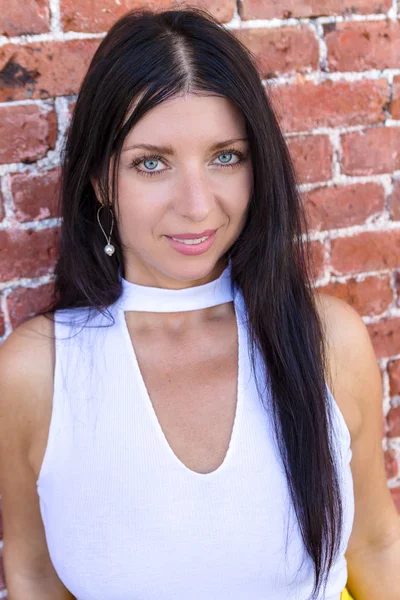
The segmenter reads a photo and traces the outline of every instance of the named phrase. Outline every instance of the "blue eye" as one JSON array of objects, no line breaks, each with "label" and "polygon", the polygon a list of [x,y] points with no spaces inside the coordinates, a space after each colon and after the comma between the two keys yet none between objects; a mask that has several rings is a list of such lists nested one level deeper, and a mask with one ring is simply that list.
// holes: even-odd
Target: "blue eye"
[{"label": "blue eye", "polygon": [[[133,160],[131,165],[140,175],[149,176],[162,174],[167,169],[156,169],[159,162],[162,161],[162,157],[157,155],[144,155]],[[221,168],[232,168],[241,164],[246,158],[245,154],[237,150],[229,149],[219,154],[217,158],[222,160],[218,166]],[[235,162],[230,162],[233,155],[239,159]],[[143,163],[145,169],[141,169],[137,168],[140,163]]]},{"label": "blue eye", "polygon": [[146,168],[149,168],[150,170],[154,170],[155,168],[154,164],[157,163],[158,163],[158,161],[157,159],[149,158],[143,161],[143,162],[145,166],[146,166],[146,163],[153,163],[153,166],[151,166],[151,164],[146,167]]}]

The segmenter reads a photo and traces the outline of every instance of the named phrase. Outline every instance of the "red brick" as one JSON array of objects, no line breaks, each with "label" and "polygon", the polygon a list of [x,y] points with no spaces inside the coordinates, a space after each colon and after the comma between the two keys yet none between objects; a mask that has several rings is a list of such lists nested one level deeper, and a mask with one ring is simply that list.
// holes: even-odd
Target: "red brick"
[{"label": "red brick", "polygon": [[319,56],[319,47],[316,37],[308,27],[286,27],[282,28],[256,28],[233,30],[236,35],[255,55],[261,78],[273,77],[280,73],[288,73],[296,71],[303,72],[318,68]]},{"label": "red brick", "polygon": [[325,37],[328,51],[328,63],[330,70],[349,71],[360,71],[372,69],[398,68],[400,60],[400,23],[386,20],[381,21],[347,22],[337,23],[335,29],[328,31]]},{"label": "red brick", "polygon": [[388,275],[382,278],[374,276],[370,276],[361,281],[356,281],[353,277],[344,283],[336,282],[332,282],[325,286],[318,287],[318,291],[332,295],[345,301],[356,309],[361,316],[381,314],[389,307],[393,300],[393,293]]},{"label": "red brick", "polygon": [[390,319],[384,319],[374,324],[369,324],[367,327],[378,359],[383,358],[389,358],[394,355],[400,353],[400,318],[392,318]]},{"label": "red brick", "polygon": [[20,173],[16,174],[11,177],[11,189],[13,196],[16,215],[17,219],[22,222],[35,220],[39,220],[59,216],[57,208],[59,189],[60,172],[58,168],[36,174],[28,173]]},{"label": "red brick", "polygon": [[393,437],[400,437],[400,406],[389,409],[387,417],[388,427],[389,427],[387,436],[390,438]]},{"label": "red brick", "polygon": [[400,249],[400,230],[393,230],[391,231],[383,231],[363,232],[353,236],[333,239],[331,243],[331,264],[336,274],[359,273],[375,270],[394,268],[398,267],[399,263]]},{"label": "red brick", "polygon": [[390,385],[390,395],[400,395],[400,359],[399,359],[388,362],[388,369]]},{"label": "red brick", "polygon": [[371,215],[382,212],[385,208],[385,198],[384,189],[378,184],[372,183],[354,184],[344,186],[333,186],[316,188],[304,194],[304,203],[306,210],[310,229],[318,231],[341,227],[346,227],[364,223]]},{"label": "red brick", "polygon": [[50,28],[50,23],[49,0],[24,0],[22,9],[21,0],[7,0],[7,7],[0,12],[0,35],[15,36],[23,34],[36,34],[48,32]]},{"label": "red brick", "polygon": [[16,327],[26,319],[37,314],[38,312],[49,308],[49,306],[53,301],[54,286],[53,283],[48,283],[35,288],[19,288],[11,292],[7,298],[7,302],[11,323],[14,329]]},{"label": "red brick", "polygon": [[0,231],[0,281],[3,282],[16,278],[25,277],[37,277],[45,275],[51,272],[55,264],[58,246],[58,240],[59,228],[49,228],[37,231],[31,230],[6,230]]},{"label": "red brick", "polygon": [[[143,8],[154,10],[163,10],[169,8],[176,7],[174,0],[100,0],[97,2],[85,0],[61,0],[61,16],[62,26],[65,31],[74,30],[72,31],[99,32],[106,31],[111,27],[113,23],[123,15],[130,9]],[[231,20],[234,14],[235,0],[193,0],[188,3],[194,6],[199,6],[206,9],[212,14],[221,22],[227,22]],[[186,3],[181,1],[181,5]]]},{"label": "red brick", "polygon": [[285,3],[280,0],[241,0],[240,6],[241,8],[240,12],[242,19],[279,18],[283,19],[293,17],[310,17],[330,15],[366,14],[386,12],[392,6],[392,0],[287,0]]},{"label": "red brick", "polygon": [[323,275],[325,263],[325,250],[324,246],[321,242],[317,241],[309,242],[310,246],[311,256],[310,255],[311,261],[311,270],[312,278],[315,280],[319,278]]},{"label": "red brick", "polygon": [[392,171],[400,169],[400,128],[378,127],[359,132],[348,133],[342,135],[342,143],[343,151],[342,168],[344,173],[352,175],[368,175],[380,173],[391,173]]},{"label": "red brick", "polygon": [[20,162],[30,163],[46,155],[49,149],[54,149],[57,135],[57,118],[54,110],[47,111],[38,106],[32,105],[20,106],[0,106],[0,163]]},{"label": "red brick", "polygon": [[395,76],[393,79],[393,93],[389,108],[392,118],[396,119],[400,119],[400,76]]},{"label": "red brick", "polygon": [[394,220],[400,220],[400,180],[396,180],[394,183],[393,192],[390,199],[390,206],[391,218]]},{"label": "red brick", "polygon": [[305,135],[301,136],[291,137],[286,139],[299,181],[303,183],[310,182],[325,181],[331,179],[332,175],[332,150],[331,143],[328,136],[322,135]]},{"label": "red brick", "polygon": [[396,487],[394,488],[389,488],[391,493],[392,498],[395,505],[400,516],[400,487]]},{"label": "red brick", "polygon": [[0,101],[9,101],[27,99],[37,99],[77,93],[90,61],[100,41],[99,39],[78,39],[65,41],[52,41],[18,46],[11,44],[0,47]]},{"label": "red brick", "polygon": [[365,125],[378,123],[385,120],[384,108],[387,102],[388,92],[388,86],[387,81],[383,80],[345,81],[328,81],[318,84],[312,82],[275,86],[267,86],[267,92],[273,104],[284,131],[305,131],[318,127],[332,127],[354,125]]},{"label": "red brick", "polygon": [[398,475],[398,464],[395,452],[389,450],[384,453],[384,459],[386,475],[386,479],[392,479]]}]

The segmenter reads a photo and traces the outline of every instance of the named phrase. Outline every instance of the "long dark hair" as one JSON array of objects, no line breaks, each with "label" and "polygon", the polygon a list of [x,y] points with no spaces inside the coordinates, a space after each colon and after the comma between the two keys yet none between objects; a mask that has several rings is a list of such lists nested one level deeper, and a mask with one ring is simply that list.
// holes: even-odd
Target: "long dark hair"
[{"label": "long dark hair", "polygon": [[[60,213],[62,217],[59,256],[55,271],[55,297],[51,311],[67,308],[88,307],[102,311],[117,300],[121,292],[119,268],[124,275],[123,253],[117,227],[113,233],[114,255],[106,258],[103,249],[105,241],[97,222],[98,203],[91,181],[95,176],[104,204],[103,226],[108,232],[107,208],[116,196],[118,162],[124,139],[136,122],[155,106],[178,93],[211,92],[230,99],[243,112],[251,151],[254,179],[247,220],[239,237],[228,252],[232,270],[232,279],[242,291],[248,312],[253,366],[256,348],[260,351],[266,365],[267,381],[263,382],[270,391],[276,436],[303,542],[315,566],[315,578],[312,599],[317,596],[335,560],[341,538],[343,510],[331,436],[332,420],[327,400],[326,377],[326,357],[323,328],[314,299],[308,246],[305,242],[307,229],[296,177],[284,138],[260,77],[253,54],[229,31],[204,11],[193,8],[155,12],[147,10],[131,11],[114,24],[96,51],[80,89],[63,152]],[[139,98],[137,106],[127,120],[132,101]],[[109,168],[112,158],[115,162],[110,177]]]}]

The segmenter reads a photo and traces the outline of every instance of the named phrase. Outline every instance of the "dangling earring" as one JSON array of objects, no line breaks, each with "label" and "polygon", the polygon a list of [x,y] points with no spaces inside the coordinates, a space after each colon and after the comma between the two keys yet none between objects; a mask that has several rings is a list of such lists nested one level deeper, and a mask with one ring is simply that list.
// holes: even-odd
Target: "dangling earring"
[{"label": "dangling earring", "polygon": [[115,247],[110,243],[111,237],[112,232],[114,224],[114,219],[112,211],[110,207],[110,211],[112,219],[112,223],[110,233],[108,237],[107,236],[102,226],[100,221],[99,214],[101,210],[105,205],[103,204],[102,203],[97,212],[97,219],[101,229],[107,241],[107,243],[104,247],[104,251],[108,256],[112,256],[113,255],[115,251]]}]

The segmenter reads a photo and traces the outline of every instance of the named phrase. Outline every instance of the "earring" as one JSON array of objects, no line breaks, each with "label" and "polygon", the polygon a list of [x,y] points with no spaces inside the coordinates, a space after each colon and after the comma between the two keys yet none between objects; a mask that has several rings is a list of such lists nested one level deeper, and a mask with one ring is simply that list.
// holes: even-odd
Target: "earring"
[{"label": "earring", "polygon": [[112,256],[113,255],[115,251],[115,247],[110,243],[111,237],[112,232],[114,224],[114,217],[112,211],[110,207],[110,211],[112,219],[112,223],[111,227],[110,234],[107,238],[107,236],[102,226],[100,221],[99,214],[101,210],[105,205],[103,204],[102,203],[97,212],[97,219],[101,229],[107,241],[107,243],[104,247],[104,251],[108,256]]}]

